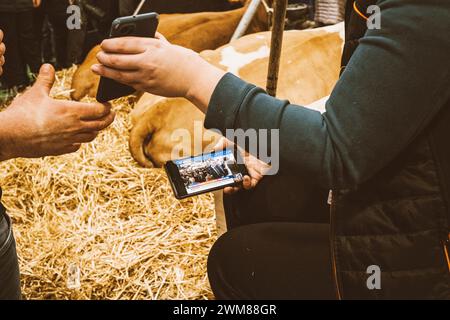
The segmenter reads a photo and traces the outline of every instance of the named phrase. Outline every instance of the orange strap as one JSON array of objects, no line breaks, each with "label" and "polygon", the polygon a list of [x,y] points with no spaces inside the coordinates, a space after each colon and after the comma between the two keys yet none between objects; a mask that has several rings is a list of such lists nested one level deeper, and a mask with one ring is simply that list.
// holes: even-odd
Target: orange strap
[{"label": "orange strap", "polygon": [[363,19],[368,20],[368,17],[361,12],[357,6],[357,2],[355,0],[353,3],[353,8],[356,13],[363,18]]},{"label": "orange strap", "polygon": [[450,271],[450,258],[449,249],[448,249],[450,245],[450,234],[449,232],[448,239],[445,243],[444,241],[444,252],[446,257],[449,273]]}]

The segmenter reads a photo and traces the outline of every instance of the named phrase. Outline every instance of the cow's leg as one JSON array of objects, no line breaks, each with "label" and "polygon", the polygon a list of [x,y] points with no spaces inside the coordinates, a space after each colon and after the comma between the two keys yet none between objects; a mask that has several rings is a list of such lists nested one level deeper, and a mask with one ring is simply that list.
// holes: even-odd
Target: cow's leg
[{"label": "cow's leg", "polygon": [[223,199],[223,191],[216,191],[218,192],[214,192],[215,210],[216,220],[218,235],[220,236],[227,232],[228,228],[227,227],[226,218]]},{"label": "cow's leg", "polygon": [[152,143],[152,136],[157,130],[155,123],[154,117],[156,108],[152,108],[144,113],[139,121],[135,124],[130,133],[129,146],[131,154],[136,161],[141,165],[148,168],[154,168],[155,164],[150,160],[145,151],[146,145]]}]

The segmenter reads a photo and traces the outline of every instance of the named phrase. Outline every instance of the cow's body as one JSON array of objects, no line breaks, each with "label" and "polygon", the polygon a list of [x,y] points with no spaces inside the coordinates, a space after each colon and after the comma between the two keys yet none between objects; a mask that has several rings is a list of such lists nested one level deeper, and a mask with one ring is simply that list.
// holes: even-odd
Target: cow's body
[{"label": "cow's body", "polygon": [[[193,50],[199,52],[209,49],[215,49],[229,42],[245,11],[245,7],[235,10],[223,12],[207,12],[187,14],[171,14],[161,15],[158,31],[164,35],[170,42]],[[83,63],[78,69],[74,75],[72,83],[72,99],[79,100],[86,96],[95,96],[98,88],[99,81],[99,77],[91,72],[91,65],[98,63],[96,56],[100,50],[99,46],[95,46],[91,51]],[[255,18],[249,28],[248,33],[253,33],[268,30],[268,22],[265,10],[261,7]]]},{"label": "cow's body", "polygon": [[[235,8],[234,1],[222,0],[155,0],[145,2],[143,9],[143,12],[148,12],[153,11],[161,13],[190,13],[204,11],[221,11],[230,10]],[[140,0],[125,0],[134,4],[131,7],[136,8]]]},{"label": "cow's body", "polygon": [[[290,31],[285,33],[281,64],[278,96],[297,104],[304,105],[313,104],[315,109],[323,111],[326,96],[330,94],[338,78],[343,41],[344,27],[342,23],[331,27],[299,31]],[[199,123],[203,124],[204,116],[197,108],[188,101],[184,99],[163,98],[144,93],[133,112],[132,117],[134,126],[131,132],[130,141],[130,149],[133,156],[141,165],[149,167],[160,166],[171,158],[174,146],[184,144],[182,149],[189,150],[193,155],[202,151],[195,147],[194,139],[174,142],[173,135],[177,130],[184,129],[193,136],[195,131],[199,131]],[[202,57],[218,67],[236,74],[245,80],[261,87],[265,86],[267,74],[270,39],[270,32],[265,32],[247,36],[214,51],[206,51],[201,53]],[[203,148],[211,143],[211,137],[218,138],[213,133],[202,139],[198,132],[194,138],[202,140],[197,144]]]}]

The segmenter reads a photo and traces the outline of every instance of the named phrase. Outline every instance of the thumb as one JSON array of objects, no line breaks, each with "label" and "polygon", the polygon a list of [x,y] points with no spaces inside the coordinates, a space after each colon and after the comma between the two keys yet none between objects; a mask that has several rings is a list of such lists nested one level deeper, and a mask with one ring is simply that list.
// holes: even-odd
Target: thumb
[{"label": "thumb", "polygon": [[221,137],[223,138],[220,138],[219,142],[214,146],[213,150],[216,151],[220,151],[225,149],[228,148],[229,144],[229,142],[225,137]]},{"label": "thumb", "polygon": [[39,74],[36,81],[34,86],[32,87],[37,89],[42,90],[48,95],[54,83],[55,79],[55,70],[52,65],[48,64],[44,64],[40,69]]},{"label": "thumb", "polygon": [[155,37],[157,39],[163,42],[168,44],[170,43],[165,36],[158,32],[156,32]]}]

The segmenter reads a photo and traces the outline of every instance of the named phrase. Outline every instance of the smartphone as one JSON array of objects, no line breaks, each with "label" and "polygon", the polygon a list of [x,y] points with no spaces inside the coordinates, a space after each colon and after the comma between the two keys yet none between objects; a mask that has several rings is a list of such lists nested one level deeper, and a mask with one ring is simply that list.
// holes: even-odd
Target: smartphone
[{"label": "smartphone", "polygon": [[[122,17],[114,20],[112,24],[109,38],[114,38],[130,36],[141,37],[154,38],[159,22],[159,15],[153,12],[134,16]],[[99,87],[97,93],[97,101],[102,103],[132,94],[136,91],[134,88],[125,85],[108,78],[101,77]]]},{"label": "smartphone", "polygon": [[182,199],[238,185],[242,183],[244,176],[248,175],[247,169],[243,163],[244,163],[240,157],[240,153],[230,149],[224,150],[193,157],[167,162],[165,168],[168,177],[176,198]]}]

